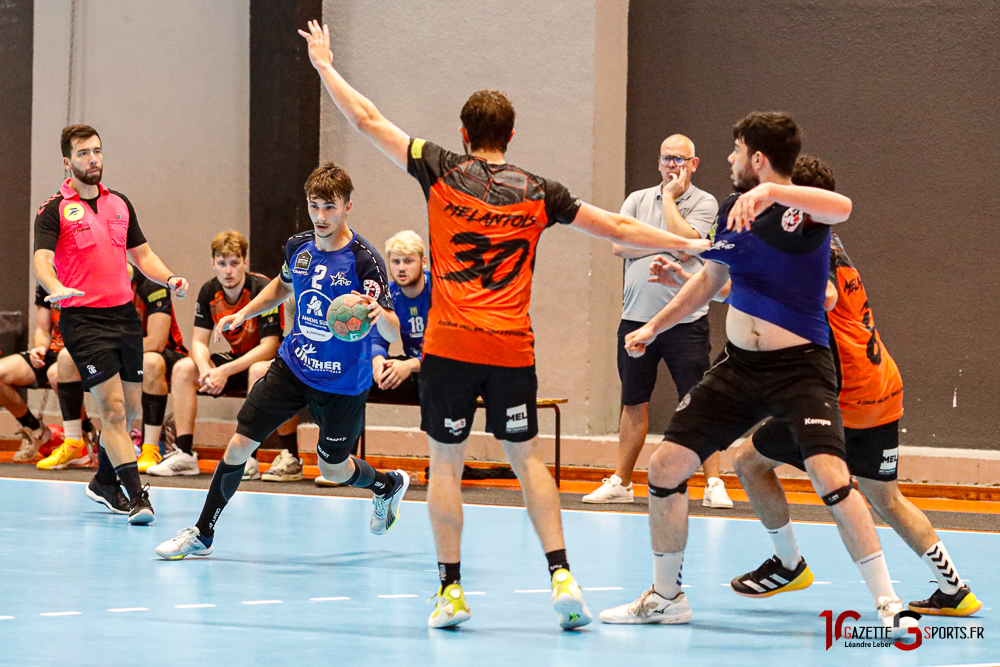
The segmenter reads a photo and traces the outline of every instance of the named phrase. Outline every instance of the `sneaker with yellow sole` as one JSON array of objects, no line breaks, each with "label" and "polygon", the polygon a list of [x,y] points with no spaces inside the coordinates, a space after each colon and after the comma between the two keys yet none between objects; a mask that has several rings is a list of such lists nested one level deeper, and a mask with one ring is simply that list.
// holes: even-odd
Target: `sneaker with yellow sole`
[{"label": "sneaker with yellow sole", "polygon": [[142,444],[141,453],[137,459],[138,469],[140,473],[146,473],[150,467],[159,463],[163,460],[159,450],[159,446],[155,444]]},{"label": "sneaker with yellow sole", "polygon": [[90,464],[91,458],[86,445],[82,440],[65,440],[51,455],[38,462],[35,466],[41,470],[60,470],[70,466],[75,467],[86,466]]},{"label": "sneaker with yellow sole", "polygon": [[794,570],[786,568],[777,556],[773,556],[755,570],[735,578],[731,581],[730,585],[734,592],[744,597],[757,598],[766,598],[780,593],[801,590],[809,587],[813,582],[814,576],[802,558]]},{"label": "sneaker with yellow sole", "polygon": [[552,604],[558,615],[561,628],[568,630],[584,626],[590,623],[593,618],[583,599],[581,588],[567,569],[561,567],[552,574]]},{"label": "sneaker with yellow sole", "polygon": [[471,612],[464,598],[464,592],[460,584],[455,583],[439,589],[437,593],[431,599],[435,599],[435,608],[428,620],[428,626],[432,628],[444,628],[457,626],[471,618]]},{"label": "sneaker with yellow sole", "polygon": [[926,600],[910,602],[908,608],[923,615],[931,615],[961,617],[969,616],[979,611],[983,605],[971,591],[968,585],[963,585],[957,592],[951,595],[947,595],[939,588]]}]

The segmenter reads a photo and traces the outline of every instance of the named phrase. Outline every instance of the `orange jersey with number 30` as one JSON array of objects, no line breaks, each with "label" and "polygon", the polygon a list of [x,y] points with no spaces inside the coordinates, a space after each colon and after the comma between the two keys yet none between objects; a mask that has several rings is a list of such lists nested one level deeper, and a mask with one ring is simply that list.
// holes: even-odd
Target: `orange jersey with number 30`
[{"label": "orange jersey with number 30", "polygon": [[867,295],[859,274],[846,253],[838,237],[833,234],[832,245],[830,280],[835,282],[838,296],[836,305],[828,314],[841,381],[839,401],[845,427],[855,429],[871,428],[898,420],[903,415],[903,383],[897,365],[884,346],[875,326]]}]

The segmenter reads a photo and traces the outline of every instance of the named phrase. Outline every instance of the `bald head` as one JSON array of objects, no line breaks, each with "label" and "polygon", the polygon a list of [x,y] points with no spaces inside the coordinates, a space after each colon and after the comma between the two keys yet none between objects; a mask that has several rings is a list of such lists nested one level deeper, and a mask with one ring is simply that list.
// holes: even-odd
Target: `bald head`
[{"label": "bald head", "polygon": [[680,156],[688,158],[695,157],[695,144],[687,137],[680,134],[675,134],[668,137],[662,142],[660,150],[660,155],[669,155]]},{"label": "bald head", "polygon": [[690,177],[698,168],[699,160],[696,156],[694,143],[686,136],[679,134],[674,134],[666,138],[661,144],[658,165],[663,184],[666,184],[675,178],[681,179],[678,184],[684,188],[676,195],[678,196],[690,186]]}]

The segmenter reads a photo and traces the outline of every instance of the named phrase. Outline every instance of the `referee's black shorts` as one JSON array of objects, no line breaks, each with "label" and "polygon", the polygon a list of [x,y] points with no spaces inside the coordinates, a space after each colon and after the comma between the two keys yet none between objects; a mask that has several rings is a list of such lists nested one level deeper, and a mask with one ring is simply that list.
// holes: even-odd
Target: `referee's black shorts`
[{"label": "referee's black shorts", "polygon": [[142,325],[132,301],[118,306],[104,308],[84,307],[62,307],[59,324],[65,345],[78,370],[84,387],[88,390],[117,375],[125,382],[142,383],[143,345]]}]

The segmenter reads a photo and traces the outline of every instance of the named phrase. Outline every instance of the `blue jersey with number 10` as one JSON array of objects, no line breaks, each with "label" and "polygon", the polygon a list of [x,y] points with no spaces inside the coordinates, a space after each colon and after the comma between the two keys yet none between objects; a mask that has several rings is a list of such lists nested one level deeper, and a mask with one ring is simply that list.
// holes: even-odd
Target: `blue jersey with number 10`
[{"label": "blue jersey with number 10", "polygon": [[296,310],[292,332],[284,339],[278,354],[296,376],[306,384],[321,391],[346,395],[358,395],[372,386],[372,335],[358,341],[348,342],[335,338],[327,323],[327,312],[334,299],[354,291],[371,296],[386,310],[393,309],[384,261],[377,251],[366,239],[354,233],[350,242],[340,250],[329,252],[318,250],[314,240],[314,232],[308,231],[290,237],[285,248],[285,261],[280,278],[294,289]]}]

